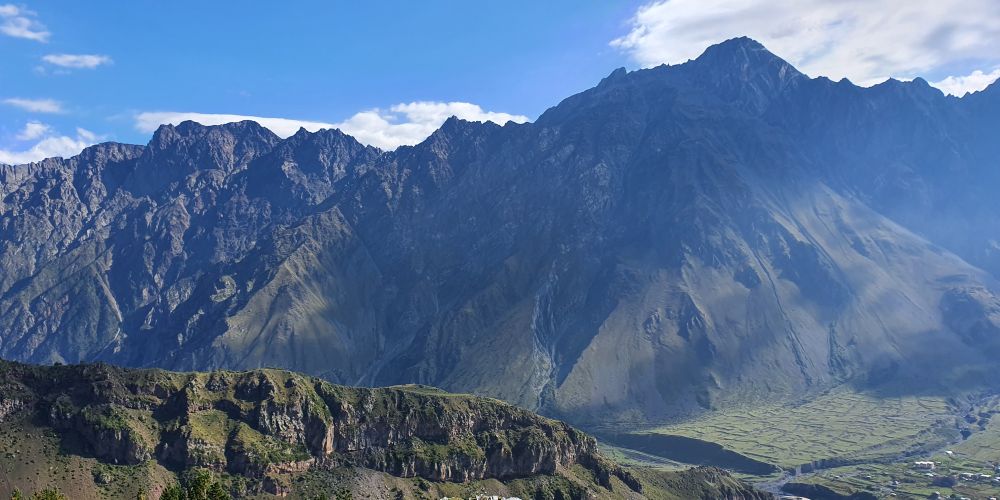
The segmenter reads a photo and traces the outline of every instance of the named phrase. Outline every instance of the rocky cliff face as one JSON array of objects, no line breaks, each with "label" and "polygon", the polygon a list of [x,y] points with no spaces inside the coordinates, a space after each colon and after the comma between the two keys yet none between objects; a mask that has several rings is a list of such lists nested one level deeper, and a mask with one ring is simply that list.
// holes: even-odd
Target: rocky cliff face
[{"label": "rocky cliff face", "polygon": [[946,97],[921,81],[891,82],[871,88],[807,77],[750,39],[723,42],[688,64],[629,72],[615,71],[594,88],[568,98],[530,124],[498,126],[451,119],[422,144],[382,153],[336,131],[304,132],[281,141],[255,123],[163,126],[147,146],[97,145],[74,158],[0,169],[0,355],[27,361],[93,361],[182,369],[287,367],[342,384],[383,385],[415,382],[489,395],[583,424],[640,423],[750,400],[797,397],[844,382],[887,391],[954,391],[989,382],[1000,350],[998,300],[996,173],[997,86],[963,99]]},{"label": "rocky cliff face", "polygon": [[585,467],[604,486],[610,489],[612,476],[639,491],[640,483],[630,474],[598,453],[594,439],[560,422],[544,418],[498,401],[451,394],[423,386],[363,389],[332,385],[320,379],[279,371],[192,373],[185,374],[151,370],[127,370],[104,365],[38,367],[0,362],[0,397],[8,419],[33,413],[36,420],[62,434],[67,448],[115,464],[137,464],[153,459],[173,469],[204,467],[261,481],[282,473],[350,466],[359,466],[401,477],[418,477],[434,481],[464,482],[491,478],[505,480],[558,473],[577,466]]}]

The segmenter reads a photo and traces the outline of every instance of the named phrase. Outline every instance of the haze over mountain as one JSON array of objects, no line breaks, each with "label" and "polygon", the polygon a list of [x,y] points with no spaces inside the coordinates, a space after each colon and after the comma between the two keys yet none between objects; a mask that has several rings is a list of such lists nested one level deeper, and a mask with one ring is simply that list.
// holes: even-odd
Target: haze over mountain
[{"label": "haze over mountain", "polygon": [[1000,89],[997,84],[964,98],[947,97],[922,80],[889,82],[870,88],[806,76],[753,41],[742,37],[711,47],[691,63],[634,71],[616,70],[592,89],[568,98],[531,123],[500,125],[450,120],[424,142],[384,153],[335,130],[300,132],[283,140],[252,121],[207,127],[192,122],[160,127],[146,147],[105,142],[74,157],[0,169],[0,357],[33,362],[106,361],[124,365],[188,369],[282,367],[318,375],[337,383],[371,385],[422,383],[499,398],[580,424],[657,421],[691,411],[751,400],[795,397],[845,382],[886,391],[941,391],[979,386],[996,367],[1000,346],[999,173]]}]

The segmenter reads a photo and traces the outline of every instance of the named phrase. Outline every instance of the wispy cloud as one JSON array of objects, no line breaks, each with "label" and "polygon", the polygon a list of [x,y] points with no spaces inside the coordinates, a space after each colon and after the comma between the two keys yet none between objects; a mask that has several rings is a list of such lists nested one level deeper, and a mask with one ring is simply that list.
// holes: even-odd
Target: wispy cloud
[{"label": "wispy cloud", "polygon": [[0,32],[8,36],[32,40],[40,42],[47,42],[51,34],[36,18],[36,13],[27,9],[11,4],[2,4],[0,7]]},{"label": "wispy cloud", "polygon": [[16,139],[23,141],[27,141],[37,139],[45,135],[51,131],[51,127],[49,125],[36,121],[28,121],[21,132],[16,135]]},{"label": "wispy cloud", "polygon": [[67,158],[78,154],[85,148],[98,142],[102,138],[87,130],[77,127],[75,136],[61,135],[49,135],[50,128],[41,133],[45,136],[36,143],[22,150],[14,150],[0,149],[0,163],[16,165],[34,162],[53,157],[60,157]]},{"label": "wispy cloud", "polygon": [[667,0],[653,2],[640,8],[634,17],[631,32],[609,43],[626,52],[642,66],[679,63],[695,57],[707,46],[732,37],[746,35],[754,38],[810,75],[849,79],[863,85],[875,84],[889,77],[910,78],[926,74],[957,61],[1000,61],[995,47],[1000,46],[1000,3],[995,0],[938,0],[933,2],[902,0],[841,0],[834,2],[823,0]]},{"label": "wispy cloud", "polygon": [[102,65],[112,64],[113,60],[108,55],[88,54],[50,54],[42,57],[43,61],[58,66],[66,68],[83,69],[92,69]]},{"label": "wispy cloud", "polygon": [[949,76],[939,81],[930,84],[940,89],[945,93],[961,97],[967,93],[981,91],[993,83],[1000,79],[1000,67],[986,74],[981,70],[977,70],[968,75],[962,76]]},{"label": "wispy cloud", "polygon": [[471,121],[491,121],[501,124],[511,121],[520,123],[529,120],[526,116],[484,110],[478,105],[462,102],[429,102],[398,103],[387,110],[377,109],[363,111],[342,122],[334,123],[243,115],[182,112],[146,112],[136,115],[135,127],[142,132],[152,132],[161,124],[177,124],[188,119],[206,125],[215,125],[245,120],[254,120],[283,138],[292,135],[301,127],[309,131],[337,128],[357,138],[360,142],[384,149],[394,149],[402,145],[412,145],[421,142],[453,115]]},{"label": "wispy cloud", "polygon": [[3,103],[9,105],[17,107],[30,112],[47,113],[61,113],[63,110],[61,103],[52,99],[36,99],[14,98],[3,99]]}]

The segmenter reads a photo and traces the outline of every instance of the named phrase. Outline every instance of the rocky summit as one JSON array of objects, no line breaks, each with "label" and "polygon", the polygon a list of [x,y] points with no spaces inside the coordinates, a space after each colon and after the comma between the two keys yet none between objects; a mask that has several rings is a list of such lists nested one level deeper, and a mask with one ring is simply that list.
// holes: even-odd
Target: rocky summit
[{"label": "rocky summit", "polygon": [[[1000,351],[1000,206],[997,201],[1000,115],[999,85],[962,98],[947,97],[921,80],[886,82],[870,88],[806,76],[750,39],[724,41],[686,64],[612,73],[595,87],[568,98],[531,123],[499,125],[451,119],[422,143],[385,153],[335,130],[301,131],[283,140],[252,121],[207,127],[192,122],[160,126],[147,146],[101,143],[74,157],[0,169],[0,357],[38,363],[103,361],[128,366],[193,370],[283,367],[342,384],[371,386],[416,383],[494,397],[582,425],[641,424],[746,402],[795,398],[845,383],[888,393],[974,389],[994,382]],[[315,452],[326,446],[321,426],[296,442]],[[470,474],[512,474],[528,464],[498,463]],[[446,475],[454,472],[388,461],[405,472]],[[582,451],[553,445],[548,465]],[[217,382],[233,389],[254,384],[252,375]],[[214,442],[229,466],[251,465]],[[412,398],[412,391],[398,390],[377,397]],[[179,450],[173,460],[193,459]]]}]

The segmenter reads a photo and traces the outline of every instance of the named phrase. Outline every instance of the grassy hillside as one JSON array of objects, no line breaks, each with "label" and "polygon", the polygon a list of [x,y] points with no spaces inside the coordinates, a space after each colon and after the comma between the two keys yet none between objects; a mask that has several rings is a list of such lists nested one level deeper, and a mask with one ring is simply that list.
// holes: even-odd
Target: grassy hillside
[{"label": "grassy hillside", "polygon": [[194,472],[211,477],[226,495],[241,498],[358,498],[425,499],[483,494],[545,499],[594,498],[755,498],[756,491],[716,468],[666,472],[647,469],[628,470],[598,453],[594,439],[566,425],[495,400],[447,393],[426,386],[402,386],[378,389],[349,388],[285,371],[178,373],[155,370],[129,370],[106,365],[35,366],[0,361],[0,496],[51,489],[70,493],[73,499],[160,497],[168,488],[184,482]]}]

